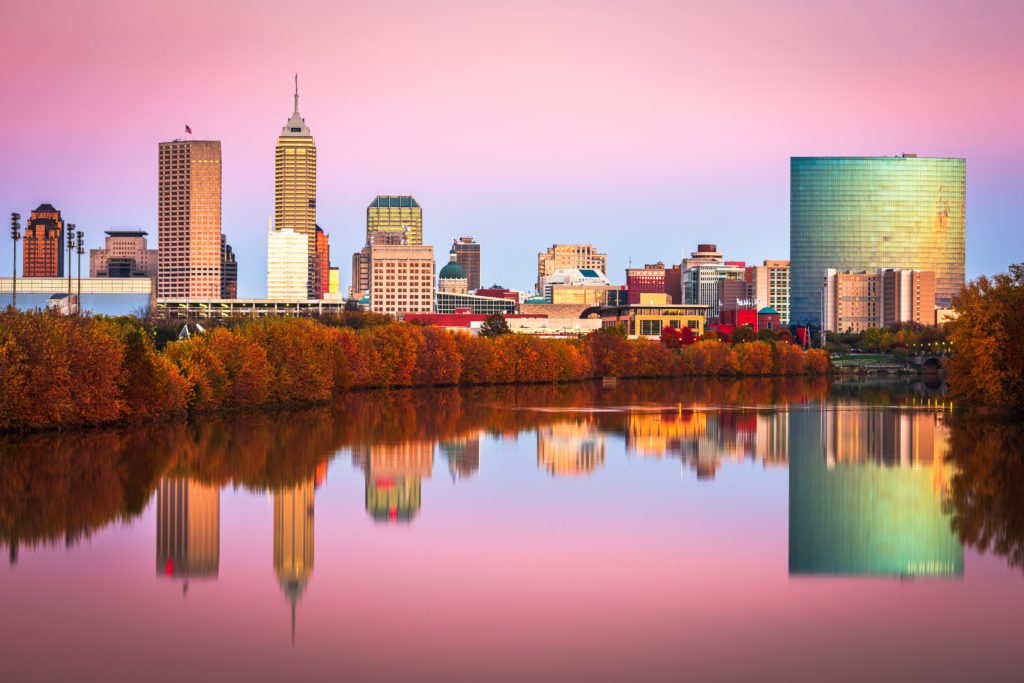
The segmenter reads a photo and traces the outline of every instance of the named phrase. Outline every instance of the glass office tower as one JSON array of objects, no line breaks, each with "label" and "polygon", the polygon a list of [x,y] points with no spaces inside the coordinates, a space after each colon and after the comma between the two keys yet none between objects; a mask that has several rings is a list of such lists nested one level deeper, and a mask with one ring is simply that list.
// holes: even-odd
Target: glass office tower
[{"label": "glass office tower", "polygon": [[873,270],[879,268],[915,269],[935,272],[936,306],[948,307],[952,296],[964,281],[965,243],[965,159],[955,158],[930,158],[905,155],[893,157],[791,157],[790,245],[791,267],[791,321],[796,324],[820,324],[825,270]]}]

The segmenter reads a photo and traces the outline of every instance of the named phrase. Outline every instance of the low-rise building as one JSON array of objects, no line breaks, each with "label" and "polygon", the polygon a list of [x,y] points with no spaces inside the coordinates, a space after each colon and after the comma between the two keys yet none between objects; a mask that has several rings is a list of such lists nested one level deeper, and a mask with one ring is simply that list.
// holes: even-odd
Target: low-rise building
[{"label": "low-rise building", "polygon": [[105,278],[157,277],[158,269],[158,249],[148,249],[145,230],[106,230],[105,246],[101,249],[89,249],[89,277]]},{"label": "low-rise building", "polygon": [[434,275],[435,267],[432,247],[416,245],[372,245],[370,252],[370,311],[400,317],[407,313],[432,313],[434,306]]},{"label": "low-rise building", "polygon": [[823,327],[826,331],[858,333],[870,328],[876,328],[903,322],[915,322],[926,325],[935,323],[935,277],[933,272],[904,269],[877,269],[872,271],[846,272],[827,269],[822,298],[822,315]]},{"label": "low-rise building", "polygon": [[690,328],[695,336],[703,335],[708,306],[700,304],[671,304],[668,294],[648,294],[641,295],[640,303],[602,307],[596,311],[600,316],[603,327],[624,326],[629,337],[659,339],[663,328],[670,327],[675,329]]},{"label": "low-rise building", "polygon": [[633,304],[640,302],[640,294],[645,293],[667,293],[666,284],[666,269],[663,261],[652,264],[647,264],[642,268],[627,268],[626,273],[626,287],[628,291],[628,303]]}]

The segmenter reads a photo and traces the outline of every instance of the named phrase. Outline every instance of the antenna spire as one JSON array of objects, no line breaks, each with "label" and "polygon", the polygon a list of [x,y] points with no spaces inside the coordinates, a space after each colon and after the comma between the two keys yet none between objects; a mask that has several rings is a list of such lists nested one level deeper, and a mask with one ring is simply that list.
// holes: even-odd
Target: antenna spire
[{"label": "antenna spire", "polygon": [[295,77],[295,83],[294,106],[294,110],[297,114],[299,110],[298,105],[299,94],[298,93],[298,76],[296,72]]}]

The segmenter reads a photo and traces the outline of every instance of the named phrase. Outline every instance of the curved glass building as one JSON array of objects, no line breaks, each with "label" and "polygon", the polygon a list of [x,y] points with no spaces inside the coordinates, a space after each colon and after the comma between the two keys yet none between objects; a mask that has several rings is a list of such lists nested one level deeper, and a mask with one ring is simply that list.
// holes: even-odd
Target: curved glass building
[{"label": "curved glass building", "polygon": [[895,157],[791,157],[790,241],[791,275],[791,321],[796,324],[820,324],[825,270],[854,271],[890,268],[934,271],[936,305],[948,308],[952,296],[964,281],[965,245],[965,160],[961,158],[931,158],[904,155]]}]

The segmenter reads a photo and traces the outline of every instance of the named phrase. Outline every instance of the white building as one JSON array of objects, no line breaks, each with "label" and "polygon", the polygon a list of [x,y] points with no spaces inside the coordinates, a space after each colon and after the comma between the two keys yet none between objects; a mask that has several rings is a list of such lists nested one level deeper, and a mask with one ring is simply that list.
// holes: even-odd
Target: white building
[{"label": "white building", "polygon": [[566,269],[557,269],[550,274],[542,277],[540,294],[547,300],[552,300],[552,289],[555,285],[576,286],[611,286],[610,282],[602,271],[586,268],[570,268]]},{"label": "white building", "polygon": [[268,264],[267,295],[268,299],[279,299],[302,300],[309,298],[308,289],[309,261],[307,236],[287,227],[281,230],[271,230],[268,236]]}]

